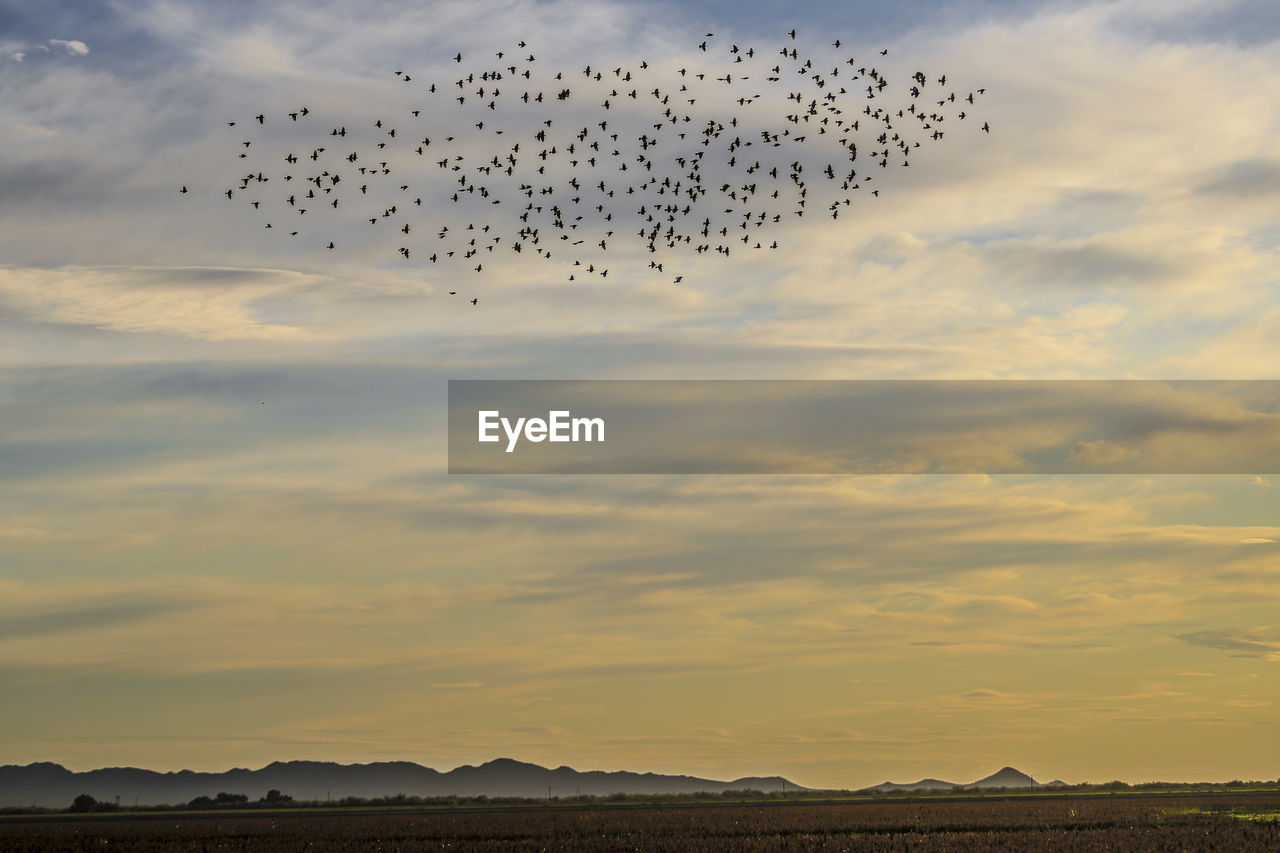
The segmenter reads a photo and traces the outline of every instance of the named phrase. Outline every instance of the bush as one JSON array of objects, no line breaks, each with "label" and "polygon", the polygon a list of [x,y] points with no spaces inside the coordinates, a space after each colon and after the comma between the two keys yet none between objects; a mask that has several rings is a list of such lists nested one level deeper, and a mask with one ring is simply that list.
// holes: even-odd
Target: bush
[{"label": "bush", "polygon": [[95,810],[98,805],[98,800],[87,793],[83,793],[75,798],[67,811],[74,812],[90,812]]}]

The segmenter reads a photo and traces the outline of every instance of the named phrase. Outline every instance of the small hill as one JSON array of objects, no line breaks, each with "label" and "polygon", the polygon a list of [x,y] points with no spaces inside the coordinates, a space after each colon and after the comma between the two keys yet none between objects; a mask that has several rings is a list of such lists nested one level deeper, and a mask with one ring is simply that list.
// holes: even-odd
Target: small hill
[{"label": "small hill", "polygon": [[990,788],[1024,788],[1036,787],[1040,786],[1032,777],[1010,766],[1006,766],[992,775],[972,783],[967,787]]},{"label": "small hill", "polygon": [[959,784],[936,779],[928,778],[911,783],[895,783],[888,781],[872,787],[867,790],[896,791],[947,790],[957,787]]},{"label": "small hill", "polygon": [[929,778],[910,783],[895,783],[887,781],[866,789],[876,791],[910,791],[947,790],[958,787],[971,788],[1033,788],[1066,786],[1059,780],[1045,784],[1038,783],[1034,778],[1012,767],[1006,766],[995,773],[974,782],[966,784],[960,784]]}]

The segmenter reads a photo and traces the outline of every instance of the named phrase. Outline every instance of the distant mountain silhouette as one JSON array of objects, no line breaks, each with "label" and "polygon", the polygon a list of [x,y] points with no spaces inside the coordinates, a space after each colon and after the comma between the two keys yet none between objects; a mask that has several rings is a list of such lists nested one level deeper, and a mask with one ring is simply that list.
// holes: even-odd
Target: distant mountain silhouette
[{"label": "distant mountain silhouette", "polygon": [[911,783],[896,783],[889,781],[871,787],[867,790],[896,791],[900,790],[907,791],[959,788],[959,784],[931,778],[927,778]]},{"label": "distant mountain silhouette", "polygon": [[1012,767],[1006,766],[995,773],[977,781],[966,784],[954,783],[930,778],[911,783],[895,783],[887,781],[878,785],[873,786],[868,790],[891,791],[915,791],[949,789],[957,787],[974,788],[1027,788],[1062,787],[1066,784],[1058,779],[1048,783],[1039,783],[1030,776]]},{"label": "distant mountain silhouette", "polygon": [[783,777],[746,777],[727,782],[689,776],[626,772],[578,771],[564,765],[554,769],[501,757],[478,766],[464,765],[443,773],[411,762],[383,762],[350,765],[310,761],[275,762],[257,770],[238,768],[216,774],[190,771],[162,772],[122,766],[75,773],[55,763],[0,766],[0,807],[32,805],[65,807],[82,792],[109,803],[119,797],[121,804],[184,804],[198,796],[215,796],[218,792],[242,793],[257,801],[273,788],[298,800],[335,800],[345,797],[484,795],[492,797],[545,797],[550,787],[552,796],[710,792],[750,788],[763,791],[803,790]]},{"label": "distant mountain silhouette", "polygon": [[1039,784],[1030,776],[1007,765],[992,775],[972,783],[970,787],[1006,787],[1010,788],[1035,787]]}]

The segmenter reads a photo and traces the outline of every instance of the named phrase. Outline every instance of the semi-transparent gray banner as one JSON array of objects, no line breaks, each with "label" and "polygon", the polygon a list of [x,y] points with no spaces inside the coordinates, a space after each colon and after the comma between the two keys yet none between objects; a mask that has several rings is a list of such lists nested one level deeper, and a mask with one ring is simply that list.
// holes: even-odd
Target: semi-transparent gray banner
[{"label": "semi-transparent gray banner", "polygon": [[565,473],[576,474],[917,474],[921,473],[1058,474],[1259,474],[1280,472],[1280,380],[1063,380],[821,381],[759,380],[450,380],[449,385],[449,473],[461,474]]}]

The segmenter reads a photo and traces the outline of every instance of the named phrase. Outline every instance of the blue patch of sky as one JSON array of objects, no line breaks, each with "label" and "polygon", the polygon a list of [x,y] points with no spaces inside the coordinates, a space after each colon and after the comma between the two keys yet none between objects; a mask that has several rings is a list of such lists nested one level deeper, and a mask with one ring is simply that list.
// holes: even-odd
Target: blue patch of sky
[{"label": "blue patch of sky", "polygon": [[1136,19],[1121,23],[1122,28],[1144,39],[1182,43],[1225,43],[1240,47],[1249,48],[1267,44],[1280,39],[1280,17],[1274,0],[1241,0],[1204,5],[1198,9],[1192,9],[1176,16],[1162,15],[1157,19]]},{"label": "blue patch of sky", "polygon": [[[16,2],[0,3],[0,32],[5,39],[31,46],[48,44],[50,39],[77,40],[89,47],[89,54],[74,58],[86,68],[109,71],[124,78],[145,78],[176,64],[181,64],[184,53],[176,46],[160,41],[107,3],[78,0],[38,0],[38,2]],[[48,54],[34,49],[27,49],[24,65],[34,68],[43,57],[66,56],[61,48],[54,47]]]},{"label": "blue patch of sky", "polygon": [[961,0],[957,2],[940,2],[936,0],[903,0],[893,3],[858,0],[851,2],[824,1],[798,4],[777,3],[764,0],[706,0],[698,3],[670,3],[674,16],[702,28],[698,35],[728,26],[736,36],[783,37],[793,27],[797,29],[797,42],[810,45],[819,39],[864,44],[870,41],[888,41],[915,30],[955,30],[983,19],[1021,20],[1049,6],[1057,9],[1088,5],[1083,2],[1022,2],[1018,0]]}]

